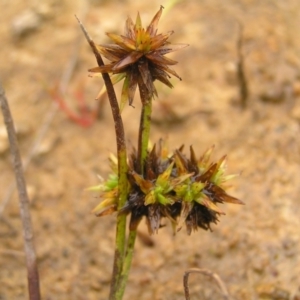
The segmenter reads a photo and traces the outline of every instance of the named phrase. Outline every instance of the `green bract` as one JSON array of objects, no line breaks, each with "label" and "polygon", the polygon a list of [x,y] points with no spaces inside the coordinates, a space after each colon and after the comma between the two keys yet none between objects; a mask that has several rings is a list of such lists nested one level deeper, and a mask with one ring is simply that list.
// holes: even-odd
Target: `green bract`
[{"label": "green bract", "polygon": [[[210,223],[217,223],[219,215],[224,214],[216,204],[226,202],[239,204],[243,204],[241,201],[227,194],[223,185],[227,181],[237,175],[225,175],[226,165],[226,156],[222,157],[217,163],[210,162],[210,158],[213,148],[208,149],[198,160],[192,147],[190,147],[190,158],[188,158],[182,153],[183,147],[168,156],[162,142],[161,142],[158,148],[154,145],[153,149],[149,151],[145,163],[144,175],[138,174],[135,169],[137,164],[136,151],[133,151],[129,165],[128,184],[129,194],[126,204],[118,213],[131,214],[130,228],[135,230],[144,215],[146,218],[150,234],[156,232],[160,227],[161,218],[168,218],[171,222],[174,229],[178,231],[185,222],[188,233],[200,227],[204,229],[210,229]],[[118,187],[117,175],[112,174],[106,182],[101,185],[101,196],[104,200],[94,209],[94,213],[99,216],[106,215],[111,213],[117,211]]]}]

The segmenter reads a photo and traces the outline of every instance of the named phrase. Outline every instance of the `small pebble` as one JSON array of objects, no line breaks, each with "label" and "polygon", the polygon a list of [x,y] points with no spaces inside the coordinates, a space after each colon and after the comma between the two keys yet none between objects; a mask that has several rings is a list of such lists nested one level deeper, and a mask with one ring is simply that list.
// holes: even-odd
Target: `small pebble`
[{"label": "small pebble", "polygon": [[9,147],[8,140],[2,139],[0,137],[0,155],[2,155],[6,153],[8,151]]},{"label": "small pebble", "polygon": [[270,88],[259,96],[261,101],[268,103],[270,103],[277,104],[282,102],[285,100],[285,96],[283,90],[281,90],[278,88],[276,89],[272,87]]},{"label": "small pebble", "polygon": [[15,126],[15,128],[17,136],[21,138],[26,137],[30,134],[32,133],[32,129],[31,126],[26,123],[17,123]]},{"label": "small pebble", "polygon": [[225,74],[225,78],[226,82],[230,85],[236,85],[237,83],[237,66],[235,62],[231,61],[229,62],[227,62],[224,67]]},{"label": "small pebble", "polygon": [[290,293],[287,291],[272,284],[262,284],[256,288],[256,290],[259,296],[267,299],[274,300],[289,300],[290,298]]},{"label": "small pebble", "polygon": [[31,185],[27,185],[27,190],[29,201],[32,202],[36,197],[37,191],[35,186]]},{"label": "small pebble", "polygon": [[41,142],[38,148],[35,153],[36,158],[37,157],[45,155],[49,153],[53,150],[56,145],[58,141],[57,137],[48,136]]},{"label": "small pebble", "polygon": [[[0,155],[2,155],[4,154],[8,151],[9,147],[9,142],[8,140],[6,126],[3,124],[4,125],[0,125]],[[15,127],[15,129],[17,137],[21,137],[20,138],[28,136],[31,132],[31,128],[26,124],[16,124]]]},{"label": "small pebble", "polygon": [[41,23],[41,19],[39,15],[34,11],[30,9],[26,9],[26,10],[22,12],[14,18],[11,25],[12,29],[12,33],[15,37],[19,38],[24,36],[36,30],[37,30]]},{"label": "small pebble", "polygon": [[37,13],[43,20],[50,19],[54,16],[55,13],[53,7],[50,7],[52,6],[46,3],[42,3],[44,2],[40,1],[35,8],[37,12]]},{"label": "small pebble", "polygon": [[293,92],[295,96],[300,96],[300,82],[298,81],[297,81],[293,83],[293,87],[291,88],[293,88]]},{"label": "small pebble", "polygon": [[291,112],[291,117],[294,119],[298,121],[300,121],[300,105],[295,105]]},{"label": "small pebble", "polygon": [[9,148],[9,143],[8,141],[6,128],[3,124],[1,127],[0,125],[0,155],[2,155],[6,153]]},{"label": "small pebble", "polygon": [[295,295],[294,294],[293,300],[300,300],[300,293],[299,293]]}]

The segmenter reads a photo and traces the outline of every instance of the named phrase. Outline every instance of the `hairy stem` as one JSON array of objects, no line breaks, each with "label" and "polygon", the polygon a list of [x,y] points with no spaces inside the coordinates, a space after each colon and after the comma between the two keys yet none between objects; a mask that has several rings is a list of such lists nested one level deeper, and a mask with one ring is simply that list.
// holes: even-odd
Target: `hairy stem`
[{"label": "hairy stem", "polygon": [[3,88],[0,82],[0,102],[5,123],[8,135],[13,163],[14,170],[19,196],[19,200],[20,212],[22,223],[24,242],[25,253],[26,257],[27,271],[28,280],[29,298],[31,300],[40,300],[41,298],[40,294],[39,275],[37,265],[36,255],[34,247],[33,232],[29,207],[29,200],[27,192],[25,179],[23,170],[22,163],[12,117],[6,96]]},{"label": "hairy stem", "polygon": [[[128,168],[124,128],[115,91],[109,75],[106,73],[102,75],[106,88],[111,108],[115,126],[117,149],[118,162],[119,196],[118,209],[124,206],[128,196],[127,183],[127,176]],[[125,250],[126,219],[126,215],[120,214],[117,218],[116,241],[114,262],[109,300],[121,299],[116,297],[119,288],[120,278],[122,273],[124,260]],[[102,58],[93,41],[89,36],[83,25],[77,17],[77,19],[83,32],[92,49],[97,61],[99,67],[100,66],[104,65]]]}]

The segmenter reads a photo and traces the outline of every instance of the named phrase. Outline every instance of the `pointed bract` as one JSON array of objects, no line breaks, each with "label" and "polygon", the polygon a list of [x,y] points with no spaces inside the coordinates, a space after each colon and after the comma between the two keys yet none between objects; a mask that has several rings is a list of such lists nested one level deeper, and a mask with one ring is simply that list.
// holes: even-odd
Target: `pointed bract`
[{"label": "pointed bract", "polygon": [[[197,160],[195,151],[191,145],[189,158],[183,154],[183,145],[170,156],[165,142],[161,140],[156,147],[155,143],[146,157],[142,175],[137,172],[137,153],[134,149],[129,159],[128,188],[129,192],[126,204],[117,212],[122,215],[131,213],[130,230],[136,230],[142,218],[146,218],[149,234],[157,233],[161,225],[161,219],[166,218],[170,220],[174,233],[182,228],[185,223],[188,235],[200,228],[211,231],[211,223],[218,223],[218,217],[225,214],[219,207],[219,203],[245,204],[238,199],[227,194],[223,183],[232,176],[225,175],[226,163],[226,155],[214,163],[210,159],[213,147],[209,149]],[[104,200],[92,211],[98,216],[110,215],[117,210],[118,193],[117,162],[116,157],[111,157],[111,168],[115,171],[107,180],[96,187],[100,192],[100,197]]]},{"label": "pointed bract", "polygon": [[[123,85],[120,107],[123,109],[126,97],[131,106],[137,85],[141,89],[141,83],[146,87],[150,100],[158,94],[154,85],[154,81],[157,80],[171,88],[173,87],[169,79],[171,74],[181,80],[175,71],[168,67],[170,65],[175,65],[177,62],[164,56],[169,53],[183,48],[188,45],[180,44],[173,45],[168,42],[169,37],[173,34],[173,30],[164,34],[157,34],[157,27],[163,11],[162,5],[146,29],[142,25],[140,14],[138,13],[134,24],[130,17],[126,19],[124,35],[112,33],[107,33],[107,36],[116,44],[98,45],[97,48],[98,52],[111,62],[106,65],[88,70],[93,73],[111,73],[116,74],[123,73],[126,81]],[[142,82],[139,82],[138,77],[142,77]]]},{"label": "pointed bract", "polygon": [[159,10],[153,18],[151,22],[147,28],[147,32],[152,36],[156,35],[157,31],[157,29],[158,23],[162,14],[163,8],[163,6],[161,6]]}]

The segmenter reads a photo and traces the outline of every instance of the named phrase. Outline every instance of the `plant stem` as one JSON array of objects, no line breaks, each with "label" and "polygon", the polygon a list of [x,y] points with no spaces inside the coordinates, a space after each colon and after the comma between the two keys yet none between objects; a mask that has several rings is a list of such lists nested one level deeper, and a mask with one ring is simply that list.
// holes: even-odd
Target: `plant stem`
[{"label": "plant stem", "polygon": [[[141,114],[139,131],[138,148],[138,171],[142,176],[144,172],[144,163],[148,153],[148,147],[150,132],[151,123],[152,101],[152,96],[143,82],[141,77],[138,81],[139,88],[142,105],[142,110]],[[122,274],[120,281],[119,288],[117,294],[117,299],[121,300],[123,296],[128,278],[134,251],[134,247],[137,233],[136,230],[131,230],[128,237],[126,254],[125,256]]]},{"label": "plant stem", "polygon": [[[111,108],[114,121],[117,147],[118,164],[119,196],[118,209],[123,207],[127,199],[128,194],[127,183],[127,174],[128,170],[125,137],[123,122],[121,116],[117,99],[110,77],[107,73],[102,74],[106,88]],[[117,216],[116,241],[115,252],[113,269],[109,299],[114,300],[119,299],[116,294],[118,292],[120,280],[123,268],[125,249],[126,219],[126,215],[121,214]],[[100,66],[104,65],[102,58],[93,41],[88,34],[80,20],[76,17],[83,32],[92,49],[97,61],[99,67]]]},{"label": "plant stem", "polygon": [[[113,268],[111,284],[109,300],[115,300],[119,299],[117,295],[119,288],[124,261],[125,247],[126,243],[125,239],[126,231],[126,215],[121,214],[117,216],[116,237],[116,242]],[[124,206],[127,199],[128,194],[127,185],[127,162],[126,149],[123,151],[118,151],[119,180],[119,196],[118,209]]]},{"label": "plant stem", "polygon": [[123,269],[122,274],[119,285],[118,290],[116,295],[116,299],[121,300],[123,297],[125,290],[128,278],[132,260],[137,232],[136,230],[133,230],[129,232],[129,234],[127,244],[127,249],[124,261]]},{"label": "plant stem", "polygon": [[27,271],[29,295],[30,300],[40,300],[41,296],[40,297],[39,275],[37,265],[36,255],[34,247],[33,234],[30,211],[29,206],[29,200],[27,192],[25,179],[23,170],[22,163],[12,117],[6,96],[3,88],[0,82],[0,103],[8,135],[16,180],[19,196],[19,200],[20,212],[22,223],[24,243],[25,253],[26,257]]},{"label": "plant stem", "polygon": [[152,99],[153,95],[149,93],[149,92],[146,86],[143,82],[142,78],[139,78],[138,81],[140,96],[142,103],[142,110],[140,120],[139,134],[138,141],[138,171],[142,176],[144,173],[144,163],[147,156],[148,147],[150,132],[151,123],[152,103]]}]

